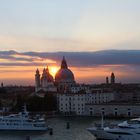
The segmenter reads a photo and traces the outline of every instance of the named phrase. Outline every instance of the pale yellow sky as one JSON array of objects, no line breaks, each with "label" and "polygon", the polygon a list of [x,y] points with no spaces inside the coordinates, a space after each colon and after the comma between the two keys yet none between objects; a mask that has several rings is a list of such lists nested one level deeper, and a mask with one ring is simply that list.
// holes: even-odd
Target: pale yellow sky
[{"label": "pale yellow sky", "polygon": [[63,0],[58,1],[58,0],[49,1],[27,0],[21,1],[17,0],[9,1],[11,0],[1,1],[0,8],[0,17],[1,21],[0,26],[0,49],[3,50],[33,51],[45,51],[49,52],[64,51],[91,51],[111,49],[140,49],[140,40],[139,42],[140,34],[140,1],[136,0],[76,0],[67,1]]}]

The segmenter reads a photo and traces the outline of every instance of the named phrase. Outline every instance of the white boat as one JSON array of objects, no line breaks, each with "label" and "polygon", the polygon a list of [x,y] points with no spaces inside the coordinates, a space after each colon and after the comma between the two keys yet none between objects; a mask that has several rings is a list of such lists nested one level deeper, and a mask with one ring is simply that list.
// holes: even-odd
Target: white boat
[{"label": "white boat", "polygon": [[14,130],[29,131],[27,130],[34,131],[47,131],[49,129],[44,118],[39,116],[40,115],[34,116],[35,117],[29,115],[29,112],[27,112],[26,107],[25,105],[23,111],[24,112],[21,112],[17,114],[12,114],[5,116],[0,116],[0,130]]},{"label": "white boat", "polygon": [[108,127],[103,127],[103,121],[102,123],[102,127],[98,128],[100,127],[94,127],[86,129],[93,134],[96,138],[98,140],[140,140],[140,118],[135,118],[137,119],[132,119],[128,121],[125,121],[117,125],[112,128]]}]

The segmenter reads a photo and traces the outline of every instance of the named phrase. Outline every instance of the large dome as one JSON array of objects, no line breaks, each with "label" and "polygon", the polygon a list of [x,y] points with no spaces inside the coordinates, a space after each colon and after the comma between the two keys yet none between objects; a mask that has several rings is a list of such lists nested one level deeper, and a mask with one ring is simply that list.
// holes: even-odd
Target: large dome
[{"label": "large dome", "polygon": [[74,81],[74,76],[71,70],[67,68],[68,69],[65,68],[63,69],[58,70],[57,74],[56,72],[55,80],[58,81]]},{"label": "large dome", "polygon": [[55,76],[55,81],[58,82],[74,82],[74,75],[70,69],[68,69],[67,63],[64,57],[63,56],[62,64],[61,62],[61,67],[58,71]]}]

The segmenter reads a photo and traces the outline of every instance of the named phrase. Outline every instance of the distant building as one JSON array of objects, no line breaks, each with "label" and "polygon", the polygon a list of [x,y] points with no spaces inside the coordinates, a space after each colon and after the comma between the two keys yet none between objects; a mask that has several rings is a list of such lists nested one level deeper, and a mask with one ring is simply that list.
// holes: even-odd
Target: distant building
[{"label": "distant building", "polygon": [[112,71],[111,76],[111,84],[115,84],[115,75]]},{"label": "distant building", "polygon": [[4,86],[3,81],[1,84],[1,88],[5,87]]},{"label": "distant building", "polygon": [[106,77],[106,84],[109,84],[109,79],[110,78]]}]

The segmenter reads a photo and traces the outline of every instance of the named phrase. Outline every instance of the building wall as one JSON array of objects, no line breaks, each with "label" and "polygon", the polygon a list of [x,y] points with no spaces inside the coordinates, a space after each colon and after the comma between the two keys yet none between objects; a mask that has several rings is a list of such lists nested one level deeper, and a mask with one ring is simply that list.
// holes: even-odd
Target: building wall
[{"label": "building wall", "polygon": [[58,98],[59,102],[59,111],[66,114],[73,114],[80,115],[84,114],[85,108],[85,94],[75,94],[77,95],[71,94],[60,94]]},{"label": "building wall", "polygon": [[72,94],[73,93],[79,93],[81,91],[86,91],[84,92],[89,93],[89,88],[81,85],[74,85],[76,86],[72,86],[70,90]]},{"label": "building wall", "polygon": [[105,116],[111,117],[116,116],[125,117],[129,117],[133,116],[133,117],[137,116],[136,117],[140,116],[140,105],[123,104],[98,104],[99,105],[95,104],[86,104],[85,109],[85,115],[90,116],[101,116],[102,112],[104,115]]},{"label": "building wall", "polygon": [[80,93],[82,94],[78,93],[64,93],[62,94],[58,94],[58,105],[59,111],[63,113],[67,113],[71,114],[73,113],[79,115],[84,115],[85,113],[85,108],[86,104],[93,103],[97,104],[100,103],[106,103],[111,101],[114,100],[114,93]]},{"label": "building wall", "polygon": [[114,93],[110,93],[106,92],[108,93],[92,93],[86,94],[86,103],[92,103],[96,104],[101,103],[106,103],[114,100],[115,96],[115,94]]},{"label": "building wall", "polygon": [[132,101],[137,102],[135,101],[140,101],[140,93],[138,92],[118,92],[120,93],[116,93],[115,98],[116,101]]}]

